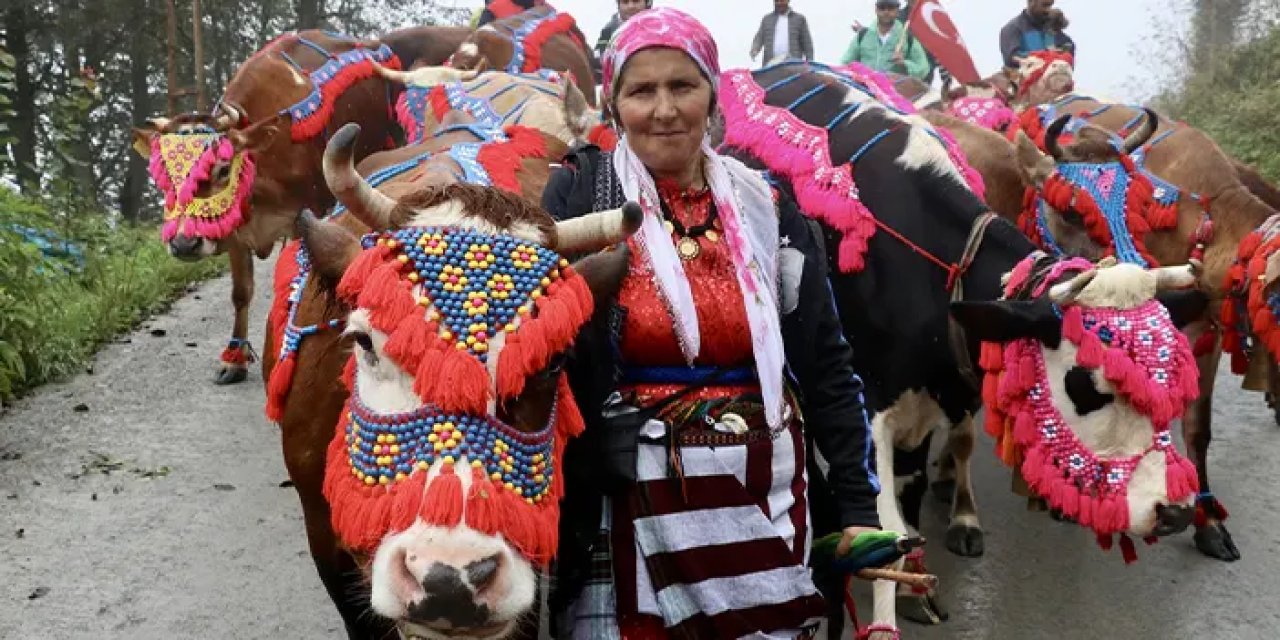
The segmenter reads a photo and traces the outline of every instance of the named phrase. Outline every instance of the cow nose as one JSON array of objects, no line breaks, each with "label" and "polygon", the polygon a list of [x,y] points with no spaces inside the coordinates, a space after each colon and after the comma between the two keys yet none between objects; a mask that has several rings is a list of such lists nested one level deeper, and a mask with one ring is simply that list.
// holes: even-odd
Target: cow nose
[{"label": "cow nose", "polygon": [[1156,509],[1157,515],[1157,523],[1153,533],[1158,536],[1174,535],[1183,531],[1191,524],[1194,516],[1194,507],[1182,505],[1158,505]]},{"label": "cow nose", "polygon": [[469,581],[474,590],[478,593],[493,582],[498,573],[500,559],[500,555],[494,555],[487,558],[469,564],[466,568],[466,573]]},{"label": "cow nose", "polygon": [[182,234],[176,234],[169,242],[169,247],[171,255],[178,258],[190,258],[197,257],[197,252],[201,244],[201,239],[186,236]]},{"label": "cow nose", "polygon": [[477,576],[491,583],[498,570],[498,562],[492,557],[468,565],[465,570],[472,585],[463,580],[463,573],[457,567],[438,562],[432,564],[420,582],[425,595],[419,602],[410,605],[407,612],[410,618],[430,625],[465,629],[483,626],[488,623],[491,613],[488,605],[477,601],[477,593],[481,587],[474,581]]}]

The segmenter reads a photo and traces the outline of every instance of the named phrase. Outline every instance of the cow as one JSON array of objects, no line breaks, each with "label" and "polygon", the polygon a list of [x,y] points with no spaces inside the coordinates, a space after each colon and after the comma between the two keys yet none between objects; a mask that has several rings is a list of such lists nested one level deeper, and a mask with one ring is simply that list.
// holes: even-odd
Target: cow
[{"label": "cow", "polygon": [[571,78],[545,69],[533,74],[516,74],[501,72],[468,73],[454,78],[446,67],[419,67],[407,72],[378,67],[379,74],[389,81],[406,87],[396,104],[397,117],[409,141],[419,140],[423,131],[433,131],[445,115],[454,110],[464,111],[481,122],[496,127],[514,124],[525,124],[553,134],[567,145],[592,143],[611,148],[617,139],[604,122],[599,112],[588,105],[584,95]]},{"label": "cow", "polygon": [[1223,351],[1230,356],[1231,372],[1243,375],[1242,387],[1248,390],[1263,391],[1274,418],[1280,424],[1280,408],[1277,404],[1277,393],[1280,389],[1280,369],[1276,354],[1280,354],[1280,332],[1277,328],[1277,311],[1273,301],[1279,297],[1277,282],[1280,278],[1280,213],[1269,218],[1242,240],[1225,284],[1228,296],[1222,305],[1221,322],[1223,337]]},{"label": "cow", "polygon": [[[767,169],[782,189],[794,193],[801,210],[821,224],[833,273],[832,289],[855,357],[855,368],[867,383],[867,406],[876,413],[872,421],[879,474],[886,482],[895,475],[894,448],[927,456],[929,436],[936,425],[952,423],[949,446],[956,462],[952,522],[947,535],[947,548],[963,555],[980,555],[983,545],[969,474],[969,461],[975,442],[973,415],[981,404],[978,383],[959,372],[978,369],[978,337],[996,339],[990,334],[954,337],[948,320],[949,300],[994,303],[1003,295],[999,280],[1032,253],[1035,247],[1012,225],[988,212],[931,128],[918,116],[905,115],[874,100],[871,88],[823,65],[786,63],[757,71],[731,70],[722,77],[718,102],[726,115],[725,149],[755,166]],[[877,505],[884,528],[906,532],[908,523],[917,524],[922,481],[903,494],[905,519],[893,491],[883,490]],[[1172,508],[1161,515],[1154,499],[1143,504],[1132,534],[1173,531],[1187,518],[1181,500],[1161,500]],[[896,620],[895,585],[879,582],[875,586],[876,639],[888,637]],[[902,598],[910,618],[937,624],[941,616],[930,596]],[[1149,421],[1112,423],[1119,429],[1151,430]],[[838,601],[843,584],[823,584],[824,593]],[[815,498],[815,529],[823,527],[822,501]],[[911,281],[909,292],[899,285]]]},{"label": "cow", "polygon": [[461,37],[436,39],[436,33],[418,28],[388,34],[385,40],[358,40],[313,29],[279,37],[253,55],[237,69],[212,114],[152,119],[134,131],[134,150],[151,161],[152,174],[165,196],[165,224],[162,237],[173,257],[195,261],[221,252],[230,254],[235,315],[231,341],[222,354],[217,384],[243,382],[254,354],[248,339],[248,307],[253,293],[252,254],[265,259],[278,239],[288,236],[299,208],[327,209],[333,201],[320,176],[320,146],[316,144],[337,126],[354,121],[364,126],[357,153],[361,157],[382,148],[397,131],[391,116],[392,88],[373,73],[371,63],[394,67],[419,61],[441,63],[445,54],[430,49],[441,41],[456,46]]},{"label": "cow", "polygon": [[545,68],[563,72],[571,76],[584,93],[590,106],[596,107],[596,78],[592,67],[594,57],[572,16],[567,13],[559,13],[545,5],[485,25],[477,30],[460,45],[449,61],[450,66],[461,69],[474,69],[485,63],[490,68],[515,73],[533,73]]},{"label": "cow", "polygon": [[[575,332],[592,314],[592,299],[609,294],[626,269],[614,253],[588,257],[570,267],[559,255],[588,253],[626,238],[641,223],[638,207],[598,214],[570,223],[556,223],[528,199],[539,195],[548,173],[546,156],[505,157],[520,186],[491,187],[461,182],[447,159],[410,161],[407,169],[372,188],[369,180],[405,163],[405,150],[375,154],[354,167],[359,125],[347,125],[330,139],[323,162],[326,182],[344,209],[339,216],[319,222],[307,212],[298,221],[311,275],[297,290],[294,322],[346,329],[314,332],[282,360],[270,352],[264,360],[264,376],[275,381],[282,368],[292,369],[279,416],[285,462],[302,503],[312,559],[352,639],[384,638],[394,630],[409,638],[461,637],[506,638],[535,610],[537,575],[555,550],[561,455],[566,440],[581,430],[581,420],[560,369]],[[455,130],[430,138],[445,152],[467,131]],[[288,332],[269,322],[268,340],[288,340]],[[462,242],[469,250],[455,252],[445,247]]]}]

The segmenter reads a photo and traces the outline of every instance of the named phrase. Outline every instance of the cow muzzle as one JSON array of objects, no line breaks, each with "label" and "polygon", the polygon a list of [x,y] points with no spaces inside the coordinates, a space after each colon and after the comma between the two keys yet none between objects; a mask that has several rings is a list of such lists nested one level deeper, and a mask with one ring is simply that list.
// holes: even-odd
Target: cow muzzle
[{"label": "cow muzzle", "polygon": [[375,611],[396,621],[402,638],[429,640],[457,639],[494,640],[508,636],[517,624],[535,605],[537,575],[524,559],[500,539],[461,527],[450,529],[420,526],[385,540],[373,563],[372,583],[372,603]]},{"label": "cow muzzle", "polygon": [[199,236],[192,237],[179,233],[168,242],[168,250],[170,255],[175,258],[186,261],[196,261],[212,255],[216,252],[216,243]]}]

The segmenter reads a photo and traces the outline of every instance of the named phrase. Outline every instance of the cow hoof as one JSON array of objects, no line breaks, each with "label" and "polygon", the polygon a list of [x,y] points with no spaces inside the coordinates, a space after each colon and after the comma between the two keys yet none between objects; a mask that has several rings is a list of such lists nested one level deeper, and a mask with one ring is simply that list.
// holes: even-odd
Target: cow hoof
[{"label": "cow hoof", "polygon": [[944,503],[950,504],[954,497],[956,484],[954,479],[942,479],[936,481],[931,484],[931,490],[936,499]]},{"label": "cow hoof", "polygon": [[899,595],[896,599],[897,611],[900,617],[922,625],[940,625],[949,618],[949,614],[942,609],[935,596],[931,595]]},{"label": "cow hoof", "polygon": [[1273,411],[1273,416],[1278,426],[1280,426],[1280,403],[1272,407]]},{"label": "cow hoof", "polygon": [[224,365],[215,378],[215,384],[219,386],[233,384],[245,381],[247,379],[248,369],[246,366],[240,366]]},{"label": "cow hoof", "polygon": [[1241,559],[1241,555],[1231,536],[1223,523],[1217,522],[1197,528],[1194,537],[1195,545],[1204,555],[1224,561],[1231,562]]},{"label": "cow hoof", "polygon": [[984,534],[981,528],[961,524],[953,524],[947,529],[945,543],[947,548],[953,553],[962,557],[981,557],[984,552]]}]

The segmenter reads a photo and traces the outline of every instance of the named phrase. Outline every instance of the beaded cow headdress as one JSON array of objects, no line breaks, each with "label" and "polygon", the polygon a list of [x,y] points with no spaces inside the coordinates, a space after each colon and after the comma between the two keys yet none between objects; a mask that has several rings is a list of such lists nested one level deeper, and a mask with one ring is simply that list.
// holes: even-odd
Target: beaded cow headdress
[{"label": "beaded cow headdress", "polygon": [[[150,174],[165,195],[165,208],[162,238],[167,243],[181,230],[187,235],[217,240],[227,236],[247,219],[255,170],[255,161],[247,151],[236,152],[230,140],[226,135],[205,127],[193,130],[162,134],[153,138],[150,159]],[[218,163],[230,161],[227,184],[217,192],[205,197],[195,196],[202,182],[209,180],[213,169]]]},{"label": "beaded cow headdress", "polygon": [[423,403],[416,411],[379,415],[365,404],[349,363],[348,383],[352,393],[329,449],[325,493],[333,509],[333,524],[341,539],[352,548],[372,551],[387,533],[406,529],[418,519],[444,528],[463,524],[487,534],[500,535],[534,563],[546,564],[554,553],[557,542],[558,503],[562,488],[559,465],[565,442],[582,431],[582,419],[560,373],[554,409],[546,427],[531,433],[521,432],[493,415],[491,399],[517,399],[531,375],[544,370],[555,355],[566,349],[593,309],[588,285],[556,252],[517,237],[465,229],[412,227],[365,238],[365,250],[348,269],[337,291],[352,305],[368,312],[372,326],[387,336],[383,351],[400,369],[414,377],[414,388]]},{"label": "beaded cow headdress", "polygon": [[[1166,472],[1166,492],[1171,501],[1182,501],[1199,490],[1195,468],[1175,449],[1168,426],[1198,394],[1198,372],[1186,338],[1175,327],[1166,308],[1154,298],[1128,308],[1090,307],[1072,303],[1061,307],[1061,338],[1076,349],[1074,365],[1101,375],[1114,388],[1115,394],[1148,423],[1152,433],[1149,447],[1134,455],[1111,455],[1091,450],[1060,410],[1068,398],[1055,398],[1046,368],[1045,351],[1040,341],[1027,337],[1004,344],[984,343],[980,362],[985,372],[983,398],[987,410],[986,429],[997,441],[997,450],[1005,463],[1018,468],[1031,489],[1069,517],[1097,533],[1100,544],[1109,549],[1114,534],[1122,534],[1121,543],[1127,560],[1133,558],[1132,542],[1124,534],[1130,527],[1127,491],[1135,469],[1152,452],[1163,453]],[[1005,289],[1006,298],[1040,298],[1051,284],[1069,272],[1093,270],[1093,264],[1080,258],[1060,261],[1033,280],[1034,256],[1016,266]]]},{"label": "beaded cow headdress", "polygon": [[1177,213],[1145,172],[1139,169],[1132,158],[1121,152],[1119,139],[1113,136],[1109,143],[1117,150],[1114,158],[1104,161],[1060,162],[1039,187],[1028,187],[1019,221],[1020,229],[1041,248],[1059,255],[1063,254],[1049,226],[1049,215],[1071,211],[1079,215],[1089,239],[1102,248],[1105,256],[1115,256],[1119,261],[1147,267],[1159,266],[1145,245],[1145,236],[1152,231],[1177,227]]}]

